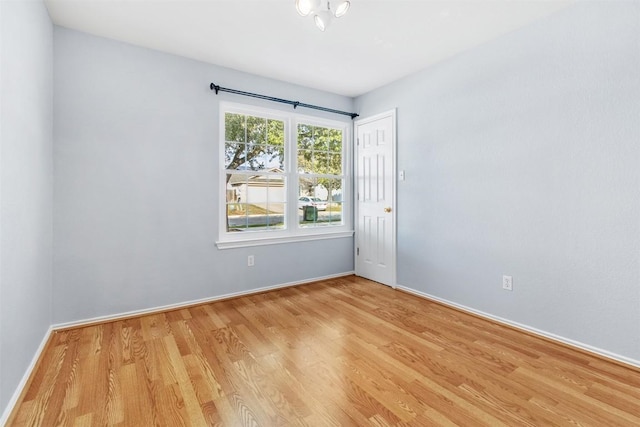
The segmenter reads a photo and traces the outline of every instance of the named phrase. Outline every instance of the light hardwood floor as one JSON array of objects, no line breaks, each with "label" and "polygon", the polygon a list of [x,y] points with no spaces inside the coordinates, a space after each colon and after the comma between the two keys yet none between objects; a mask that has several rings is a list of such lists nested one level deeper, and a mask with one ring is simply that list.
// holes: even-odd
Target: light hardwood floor
[{"label": "light hardwood floor", "polygon": [[549,426],[553,425],[640,426],[640,371],[544,340],[360,278],[348,277],[146,316],[57,332],[53,336],[21,401],[12,414],[11,426],[99,426],[106,425],[129,426],[263,426],[298,425],[314,426],[391,425],[434,426]]}]

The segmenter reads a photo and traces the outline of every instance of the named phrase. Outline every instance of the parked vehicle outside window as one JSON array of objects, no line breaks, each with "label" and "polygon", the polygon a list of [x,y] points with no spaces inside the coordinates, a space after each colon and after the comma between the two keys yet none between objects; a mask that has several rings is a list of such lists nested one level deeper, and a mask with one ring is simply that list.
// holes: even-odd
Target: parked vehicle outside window
[{"label": "parked vehicle outside window", "polygon": [[304,206],[314,206],[319,211],[325,211],[327,208],[327,202],[323,201],[317,197],[301,196],[298,201],[298,208],[302,210]]}]

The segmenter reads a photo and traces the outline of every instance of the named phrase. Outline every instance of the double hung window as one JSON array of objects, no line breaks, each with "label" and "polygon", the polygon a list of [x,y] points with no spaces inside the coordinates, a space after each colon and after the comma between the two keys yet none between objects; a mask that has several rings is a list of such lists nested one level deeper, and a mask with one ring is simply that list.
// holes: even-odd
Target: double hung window
[{"label": "double hung window", "polygon": [[219,248],[323,238],[340,237],[351,234],[350,172],[349,155],[351,146],[350,123],[325,120],[295,114],[225,103],[221,103],[221,180],[224,188],[221,192],[220,203],[222,207]]}]

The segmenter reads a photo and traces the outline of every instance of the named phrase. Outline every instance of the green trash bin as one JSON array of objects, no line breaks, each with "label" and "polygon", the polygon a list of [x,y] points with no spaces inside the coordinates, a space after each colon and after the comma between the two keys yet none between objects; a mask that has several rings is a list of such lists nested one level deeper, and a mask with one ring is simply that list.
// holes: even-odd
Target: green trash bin
[{"label": "green trash bin", "polygon": [[303,209],[303,221],[310,222],[317,222],[318,212],[317,208],[314,206],[304,206]]}]

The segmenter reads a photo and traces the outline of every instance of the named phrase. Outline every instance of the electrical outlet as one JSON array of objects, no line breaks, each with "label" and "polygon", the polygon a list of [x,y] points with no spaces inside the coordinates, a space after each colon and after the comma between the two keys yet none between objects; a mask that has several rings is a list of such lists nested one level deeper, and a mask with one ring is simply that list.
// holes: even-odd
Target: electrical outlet
[{"label": "electrical outlet", "polygon": [[254,266],[255,262],[255,260],[254,255],[249,255],[247,259],[247,264],[249,267]]},{"label": "electrical outlet", "polygon": [[503,275],[502,284],[502,288],[505,290],[513,291],[513,280],[512,276]]}]

